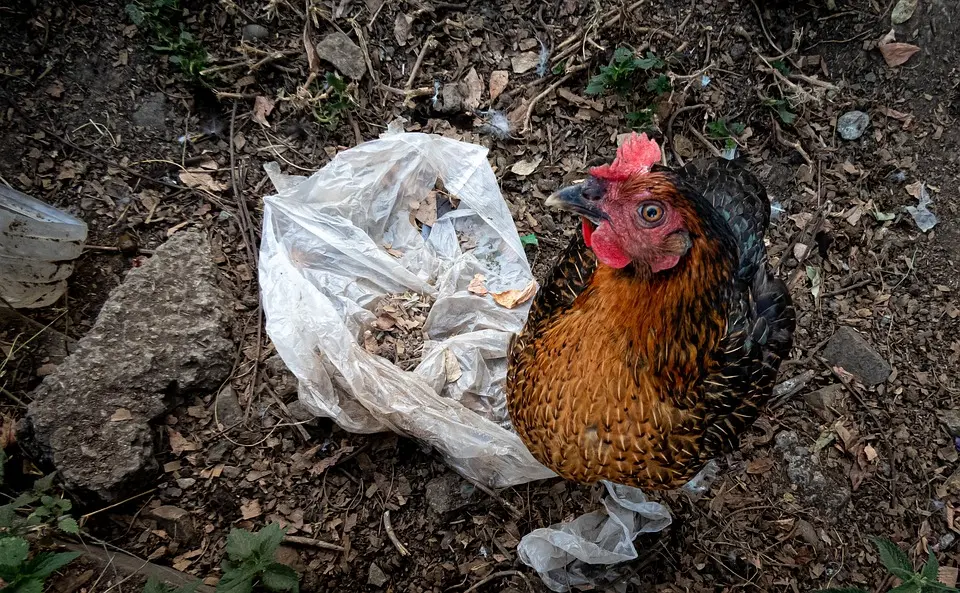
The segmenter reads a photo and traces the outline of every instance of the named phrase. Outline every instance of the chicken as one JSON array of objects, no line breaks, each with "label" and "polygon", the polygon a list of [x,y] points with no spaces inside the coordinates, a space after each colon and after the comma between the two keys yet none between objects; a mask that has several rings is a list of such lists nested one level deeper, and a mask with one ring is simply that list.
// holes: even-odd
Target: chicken
[{"label": "chicken", "polygon": [[534,299],[526,325],[510,344],[507,390],[508,407],[514,427],[534,457],[565,479],[583,483],[604,480],[641,488],[666,489],[682,486],[710,460],[738,446],[738,436],[753,423],[770,397],[782,359],[789,354],[796,318],[787,288],[767,267],[763,235],[770,220],[770,204],[764,189],[756,177],[737,164],[720,159],[699,160],[675,171],[658,165],[660,147],[644,135],[633,135],[622,144],[613,163],[593,168],[584,183],[554,193],[546,203],[582,216],[582,232],[573,240]]}]

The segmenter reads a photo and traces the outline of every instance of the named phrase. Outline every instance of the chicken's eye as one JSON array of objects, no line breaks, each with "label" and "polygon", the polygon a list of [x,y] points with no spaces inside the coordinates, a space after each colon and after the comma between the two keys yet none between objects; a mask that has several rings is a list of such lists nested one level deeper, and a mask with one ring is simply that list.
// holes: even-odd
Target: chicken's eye
[{"label": "chicken's eye", "polygon": [[664,214],[664,208],[659,203],[653,202],[645,202],[639,207],[638,211],[643,221],[649,224],[654,224],[660,222]]}]

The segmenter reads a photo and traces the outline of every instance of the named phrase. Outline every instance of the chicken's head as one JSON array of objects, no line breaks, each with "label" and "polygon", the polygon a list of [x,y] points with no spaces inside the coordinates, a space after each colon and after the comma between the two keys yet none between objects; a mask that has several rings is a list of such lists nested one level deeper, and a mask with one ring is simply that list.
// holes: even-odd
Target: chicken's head
[{"label": "chicken's head", "polygon": [[655,273],[675,267],[690,248],[692,244],[683,213],[678,209],[674,197],[679,197],[676,189],[659,175],[650,173],[651,167],[661,159],[660,146],[644,134],[638,135],[633,133],[620,147],[613,163],[590,169],[590,176],[582,183],[560,190],[548,198],[546,204],[579,214],[582,219],[585,244],[591,248],[602,263],[615,268],[624,268],[632,262],[647,266]]}]

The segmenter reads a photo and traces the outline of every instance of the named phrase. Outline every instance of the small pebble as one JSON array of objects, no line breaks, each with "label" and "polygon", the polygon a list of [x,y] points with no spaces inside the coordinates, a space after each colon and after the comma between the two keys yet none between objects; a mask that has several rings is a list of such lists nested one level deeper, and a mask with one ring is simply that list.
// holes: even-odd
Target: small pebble
[{"label": "small pebble", "polygon": [[839,116],[837,124],[837,129],[841,137],[845,140],[855,140],[861,137],[866,129],[870,122],[870,118],[867,113],[860,111],[851,111]]},{"label": "small pebble", "polygon": [[178,485],[181,489],[187,489],[194,485],[197,481],[193,478],[180,478],[176,480]]},{"label": "small pebble", "polygon": [[248,24],[242,28],[242,39],[247,40],[261,39],[269,35],[269,30],[265,27],[258,24]]}]

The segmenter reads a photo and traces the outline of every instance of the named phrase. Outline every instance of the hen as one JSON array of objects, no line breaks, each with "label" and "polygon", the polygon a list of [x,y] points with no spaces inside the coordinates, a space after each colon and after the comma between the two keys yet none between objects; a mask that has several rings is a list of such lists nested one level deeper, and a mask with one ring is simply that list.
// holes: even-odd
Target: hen
[{"label": "hen", "polygon": [[675,171],[659,166],[660,150],[656,142],[634,134],[621,146],[612,164],[593,168],[584,183],[556,192],[546,203],[582,216],[583,232],[574,239],[535,298],[526,326],[511,342],[507,383],[508,406],[516,431],[535,457],[565,479],[586,483],[603,480],[649,489],[677,488],[695,475],[707,461],[737,446],[739,435],[752,424],[770,397],[781,361],[791,348],[796,316],[786,286],[768,270],[763,236],[770,220],[770,205],[765,190],[755,176],[733,162],[720,159],[697,161]]}]

